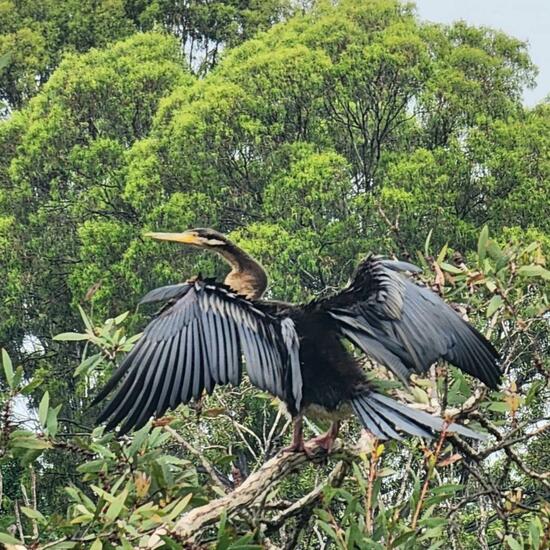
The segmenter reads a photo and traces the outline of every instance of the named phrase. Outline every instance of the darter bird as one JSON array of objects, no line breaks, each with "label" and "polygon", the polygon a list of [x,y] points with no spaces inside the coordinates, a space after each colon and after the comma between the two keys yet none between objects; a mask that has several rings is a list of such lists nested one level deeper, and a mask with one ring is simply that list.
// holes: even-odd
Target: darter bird
[{"label": "darter bird", "polygon": [[[231,270],[223,282],[198,277],[183,283],[157,288],[146,295],[140,303],[165,302],[162,312],[145,328],[142,336],[95,399],[94,403],[100,402],[121,382],[116,392],[98,418],[99,422],[107,420],[107,428],[112,429],[121,423],[120,433],[143,426],[152,416],[160,417],[168,410],[212,392],[216,385],[240,385],[244,364],[251,383],[278,397],[286,406],[293,419],[293,438],[287,451],[307,451],[319,446],[330,452],[338,432],[340,420],[353,411],[366,430],[379,439],[400,439],[403,434],[431,437],[446,425],[442,419],[402,404],[376,390],[358,361],[344,341],[348,341],[374,361],[386,367],[407,386],[412,373],[424,374],[434,362],[442,358],[496,390],[501,378],[497,352],[487,339],[455,313],[438,295],[408,278],[405,272],[419,272],[418,268],[409,263],[368,255],[357,267],[348,285],[336,294],[303,304],[295,304],[262,299],[269,279],[261,265],[222,234],[212,229],[199,228],[179,233],[147,233],[154,239],[180,243],[216,252],[230,264]],[[303,416],[321,411],[333,418],[328,432],[304,444],[302,425]],[[470,437],[481,437],[477,432],[453,423],[446,429]]]}]

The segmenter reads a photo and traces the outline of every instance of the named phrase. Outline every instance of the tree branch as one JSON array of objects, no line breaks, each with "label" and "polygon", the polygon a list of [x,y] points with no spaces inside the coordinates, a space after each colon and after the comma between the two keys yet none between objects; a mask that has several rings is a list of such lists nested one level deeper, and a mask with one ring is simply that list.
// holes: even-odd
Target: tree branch
[{"label": "tree branch", "polygon": [[[286,477],[310,461],[318,462],[328,457],[323,449],[316,449],[310,459],[305,453],[280,453],[268,461],[246,479],[240,486],[230,493],[207,504],[193,509],[182,516],[173,527],[164,525],[156,529],[143,548],[155,548],[162,544],[161,536],[167,535],[183,541],[187,541],[202,529],[216,522],[224,512],[228,517],[249,508]],[[352,449],[342,447],[341,441],[337,441],[330,457],[349,462],[357,456],[357,452]],[[325,483],[337,479],[339,475],[344,475],[344,466],[336,467]],[[316,497],[316,489],[303,498],[308,502]],[[295,511],[292,506],[282,513],[292,515]]]}]

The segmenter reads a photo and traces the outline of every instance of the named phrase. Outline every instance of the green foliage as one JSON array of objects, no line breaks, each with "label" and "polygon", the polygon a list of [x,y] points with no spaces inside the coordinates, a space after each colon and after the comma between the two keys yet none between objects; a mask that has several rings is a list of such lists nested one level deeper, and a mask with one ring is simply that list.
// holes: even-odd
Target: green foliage
[{"label": "green foliage", "polygon": [[163,29],[175,35],[188,56],[189,64],[200,71],[206,71],[217,63],[221,51],[226,45],[233,46],[249,38],[259,30],[265,30],[272,24],[291,12],[290,3],[284,0],[216,1],[195,0],[186,2],[184,7],[176,0],[101,0],[93,2],[42,0],[38,2],[31,0],[3,0],[0,4],[0,99],[7,103],[0,110],[19,109],[42,88],[67,53],[83,53],[94,47],[103,48],[136,32]]},{"label": "green foliage", "polygon": [[[497,546],[542,548],[546,543],[548,478],[529,475],[550,470],[548,438],[535,431],[548,412],[549,208],[550,105],[524,109],[520,100],[523,87],[532,84],[535,71],[523,43],[498,31],[458,23],[447,26],[422,23],[411,6],[396,0],[342,0],[338,2],[212,1],[133,0],[38,2],[0,0],[0,256],[0,340],[2,347],[0,466],[5,485],[0,532],[15,524],[16,503],[28,538],[38,524],[40,543],[66,536],[65,545],[129,548],[155,524],[216,497],[191,451],[182,449],[162,426],[149,427],[122,442],[89,427],[96,412],[86,409],[91,395],[134,341],[148,311],[135,311],[136,300],[149,289],[196,274],[223,275],[225,267],[214,257],[186,253],[142,239],[143,231],[212,226],[227,233],[263,263],[271,275],[269,297],[303,301],[344,285],[357,260],[369,251],[408,258],[422,266],[425,280],[486,333],[501,352],[507,380],[501,392],[482,394],[457,369],[437,367],[441,378],[421,380],[401,398],[454,411],[474,403],[471,419],[493,434],[480,453],[519,433],[510,453],[493,451],[471,471],[465,464],[468,450],[446,440],[434,467],[415,441],[403,447],[389,445],[378,458],[369,450],[338,487],[326,488],[324,499],[288,521],[280,535],[311,549],[329,541],[336,547],[433,548],[452,537],[456,548],[478,548],[480,533]],[[173,426],[229,480],[234,468],[255,469],[281,445],[284,421],[272,399],[245,386],[222,390],[199,405],[178,410]],[[201,537],[220,548],[252,548],[278,536],[273,525],[230,515]],[[279,484],[280,501],[296,500],[312,489],[329,470],[316,465]],[[32,420],[16,425],[20,408],[31,413]],[[497,493],[491,493],[479,479],[495,481]],[[97,322],[118,311],[129,312],[102,324]],[[0,534],[0,542],[14,544],[12,534]],[[354,441],[358,432],[351,424],[346,435]],[[38,502],[28,499],[35,484]]]},{"label": "green foliage", "polygon": [[[304,509],[306,524],[291,521],[279,535],[270,531],[269,519],[263,515],[247,527],[234,515],[220,517],[212,548],[239,549],[262,548],[263,536],[269,535],[272,542],[302,531],[316,532],[318,540],[331,541],[336,548],[438,548],[449,537],[461,548],[477,548],[475,511],[499,510],[489,521],[488,540],[503,541],[511,548],[543,548],[550,515],[541,500],[544,488],[524,465],[545,471],[535,458],[545,438],[528,435],[538,425],[550,392],[547,357],[533,373],[532,363],[548,345],[547,316],[549,296],[541,244],[535,242],[527,246],[499,245],[484,228],[480,235],[477,250],[466,263],[457,264],[446,245],[435,258],[418,253],[418,262],[427,267],[426,282],[437,285],[450,301],[469,304],[470,320],[486,327],[486,333],[499,342],[506,371],[514,381],[505,384],[502,392],[481,393],[472,406],[472,385],[454,367],[436,380],[418,380],[411,393],[418,406],[431,407],[435,401],[455,412],[469,406],[472,418],[488,430],[492,437],[476,449],[444,436],[430,446],[416,440],[382,445],[368,439],[339,485],[325,488],[311,515]],[[149,425],[121,440],[97,427],[74,435],[58,420],[64,404],[53,405],[48,391],[43,392],[38,407],[37,430],[17,428],[9,418],[17,396],[36,391],[36,383],[25,381],[21,367],[15,369],[8,354],[3,350],[3,371],[9,390],[0,402],[2,409],[0,472],[9,479],[11,469],[18,468],[17,480],[24,486],[46,476],[59,451],[77,456],[75,476],[62,491],[70,498],[64,506],[50,511],[47,500],[19,506],[20,511],[38,530],[41,542],[63,536],[79,545],[107,538],[110,544],[126,546],[142,542],[160,525],[171,526],[182,514],[219,496],[218,486],[203,482],[208,472],[197,467],[195,445],[207,450],[203,458],[231,488],[231,476],[244,473],[243,461],[260,466],[270,449],[281,418],[272,401],[250,393],[247,388],[221,389],[197,405],[184,406],[163,421]],[[84,354],[74,375],[78,383],[76,391],[84,404],[121,356],[129,351],[139,336],[127,337],[128,311],[97,326],[80,307],[83,332],[58,334],[55,339],[70,348],[86,342]],[[263,505],[299,498],[319,481],[308,469],[301,471],[299,485],[283,483],[263,501]],[[503,467],[507,472],[493,491],[486,492],[482,465],[473,480],[463,477],[473,466],[462,466],[468,453],[492,458],[485,467],[498,476]],[[354,439],[358,427],[352,423],[344,429],[344,438]],[[512,449],[520,440],[524,451],[521,461]],[[508,445],[514,460],[498,455]],[[18,498],[10,493],[3,505],[9,507]],[[308,548],[318,544],[305,538],[301,547]],[[170,549],[177,542],[167,537],[163,541]],[[212,531],[206,530],[202,536],[211,541]],[[170,429],[162,428],[168,422],[184,439]],[[480,493],[498,499],[485,502]]]},{"label": "green foliage", "polygon": [[83,52],[94,46],[103,46],[110,42],[124,37],[135,31],[135,27],[125,14],[124,4],[123,0],[92,2],[84,3],[72,0],[61,2],[50,0],[38,2],[4,0],[0,5],[0,55],[7,55],[8,61],[0,70],[0,98],[5,100],[14,108],[20,108],[41,86],[47,80],[65,52]]}]

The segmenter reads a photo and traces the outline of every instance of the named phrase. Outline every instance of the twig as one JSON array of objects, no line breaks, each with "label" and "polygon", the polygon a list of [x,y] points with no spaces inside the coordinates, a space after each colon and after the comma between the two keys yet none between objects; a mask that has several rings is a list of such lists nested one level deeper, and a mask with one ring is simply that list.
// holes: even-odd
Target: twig
[{"label": "twig", "polygon": [[203,467],[217,487],[224,493],[226,492],[226,487],[210,463],[201,452],[196,449],[190,444],[179,434],[169,426],[164,426],[164,430],[168,433],[189,452],[199,458]]},{"label": "twig", "polygon": [[412,529],[416,529],[417,524],[419,517],[429,484],[431,478],[440,454],[447,435],[448,423],[445,422],[438,441],[435,451],[426,457],[427,469],[426,476],[423,484],[417,505],[413,517],[411,525]]},{"label": "twig", "polygon": [[269,530],[277,529],[281,526],[291,517],[299,514],[316,502],[322,495],[323,490],[328,486],[335,487],[339,486],[343,480],[348,470],[349,462],[342,460],[335,467],[328,476],[311,491],[295,502],[290,506],[272,519],[263,519],[262,522],[269,525]]},{"label": "twig", "polygon": [[[28,496],[25,486],[22,482],[20,485],[21,491],[25,505],[28,508],[33,508],[29,499]],[[39,538],[38,526],[37,522],[35,518],[30,518],[33,530],[33,539],[36,540]]]},{"label": "twig", "polygon": [[18,500],[15,500],[14,506],[14,510],[16,519],[16,523],[19,534],[20,539],[23,544],[25,544],[24,534],[23,530],[22,525]]},{"label": "twig", "polygon": [[374,439],[372,443],[373,447],[369,462],[369,471],[366,502],[365,515],[367,533],[371,535],[373,531],[373,515],[372,504],[373,488],[377,472],[377,464],[379,456],[378,451],[378,440]]},{"label": "twig", "polygon": [[59,544],[68,540],[68,537],[65,536],[52,542],[46,544],[40,547],[40,550],[47,550],[47,549],[58,545]]}]

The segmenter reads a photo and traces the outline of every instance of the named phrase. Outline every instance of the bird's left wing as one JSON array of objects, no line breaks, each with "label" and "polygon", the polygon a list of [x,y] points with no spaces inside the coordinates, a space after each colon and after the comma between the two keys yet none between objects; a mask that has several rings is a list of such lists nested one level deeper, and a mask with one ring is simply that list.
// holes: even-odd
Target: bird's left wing
[{"label": "bird's left wing", "polygon": [[394,372],[406,384],[412,372],[423,373],[436,361],[442,358],[481,380],[491,388],[497,388],[501,377],[498,361],[498,354],[489,341],[473,327],[463,320],[436,294],[429,289],[418,285],[400,272],[417,272],[421,270],[409,263],[368,256],[358,267],[349,285],[337,295],[318,301],[316,305],[324,310],[335,320],[341,333],[371,357]]},{"label": "bird's left wing", "polygon": [[243,356],[246,363],[248,375],[252,383],[299,408],[302,396],[302,381],[298,352],[299,344],[293,321],[288,318],[273,315],[258,302],[252,302],[234,293],[227,287],[209,280],[200,280],[156,289],[145,296],[142,302],[169,301],[158,316],[146,327],[142,336],[95,399],[94,404],[104,399],[115,387],[120,380],[124,379],[114,396],[99,416],[98,421],[108,420],[109,429],[124,421],[120,432],[143,426],[152,415],[162,416],[167,409],[200,397],[204,391],[210,394],[216,384],[239,384],[241,380]]}]

